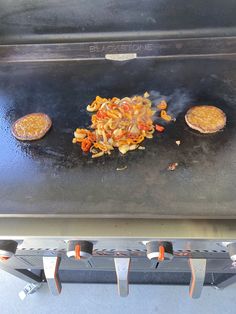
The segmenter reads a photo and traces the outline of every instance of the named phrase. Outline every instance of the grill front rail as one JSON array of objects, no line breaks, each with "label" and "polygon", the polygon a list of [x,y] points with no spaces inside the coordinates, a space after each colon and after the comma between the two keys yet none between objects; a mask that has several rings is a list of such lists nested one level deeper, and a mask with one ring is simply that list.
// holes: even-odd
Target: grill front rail
[{"label": "grill front rail", "polygon": [[[0,268],[34,285],[32,289],[27,285],[24,291],[37,291],[38,284],[47,282],[53,295],[61,294],[61,285],[67,283],[118,283],[120,296],[128,296],[128,284],[153,284],[190,285],[189,293],[192,298],[199,298],[204,285],[224,288],[235,281],[235,263],[230,257],[229,247],[233,240],[227,242],[218,240],[174,239],[153,238],[149,239],[133,238],[113,238],[85,237],[71,239],[67,238],[33,238],[15,239],[17,246],[16,252],[10,259],[1,259]],[[173,257],[170,258],[171,253],[167,254],[167,259],[149,258],[154,255],[147,254],[146,243],[159,244],[171,243],[173,247]],[[75,247],[78,242],[82,251],[84,243],[91,243],[93,248],[91,254],[82,254],[80,259],[76,254],[72,255],[73,246],[68,244],[72,243]],[[7,241],[2,239],[1,243]],[[151,247],[155,250],[155,245]]]}]

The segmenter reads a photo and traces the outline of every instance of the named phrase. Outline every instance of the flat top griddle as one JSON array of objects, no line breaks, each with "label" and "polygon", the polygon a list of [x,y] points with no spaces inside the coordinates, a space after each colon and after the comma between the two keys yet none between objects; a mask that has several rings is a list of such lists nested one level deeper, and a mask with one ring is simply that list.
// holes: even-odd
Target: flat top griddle
[{"label": "flat top griddle", "polygon": [[[173,60],[141,59],[120,63],[104,60],[88,60],[74,62],[22,63],[0,64],[0,216],[76,216],[81,217],[168,218],[236,218],[236,122],[236,59],[231,57],[219,58],[197,58]],[[169,125],[163,134],[155,134],[154,139],[145,141],[146,150],[130,152],[123,156],[117,152],[111,155],[94,160],[81,152],[80,145],[72,145],[73,132],[76,127],[89,127],[90,117],[85,108],[97,94],[103,97],[122,97],[141,93],[152,90],[168,97],[170,110],[177,116],[177,121]],[[203,135],[191,130],[184,122],[184,115],[188,107],[197,104],[213,104],[223,109],[228,118],[226,130],[213,135]],[[53,119],[53,127],[44,139],[33,142],[19,142],[11,134],[11,124],[18,118],[30,112],[45,112]],[[180,164],[175,171],[167,171],[168,164],[176,161]],[[175,140],[181,140],[181,146],[176,145]],[[116,170],[126,166],[128,168],[120,172]]]}]

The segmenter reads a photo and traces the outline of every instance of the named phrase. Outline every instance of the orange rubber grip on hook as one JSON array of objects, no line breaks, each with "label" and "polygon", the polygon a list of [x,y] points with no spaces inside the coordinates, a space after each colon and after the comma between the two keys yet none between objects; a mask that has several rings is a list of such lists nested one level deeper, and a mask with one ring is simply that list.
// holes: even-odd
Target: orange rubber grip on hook
[{"label": "orange rubber grip on hook", "polygon": [[75,247],[75,259],[78,260],[81,258],[80,253],[80,245],[77,244]]},{"label": "orange rubber grip on hook", "polygon": [[159,254],[158,261],[160,262],[164,261],[165,255],[164,257],[165,251],[164,246],[159,246]]},{"label": "orange rubber grip on hook", "polygon": [[0,259],[1,261],[5,261],[9,259],[11,257],[7,256],[1,256]]}]

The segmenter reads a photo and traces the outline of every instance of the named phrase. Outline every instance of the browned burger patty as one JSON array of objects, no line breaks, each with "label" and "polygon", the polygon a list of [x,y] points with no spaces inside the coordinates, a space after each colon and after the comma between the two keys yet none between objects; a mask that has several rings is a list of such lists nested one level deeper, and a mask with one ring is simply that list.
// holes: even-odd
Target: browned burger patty
[{"label": "browned burger patty", "polygon": [[43,113],[33,113],[22,117],[15,122],[12,126],[12,132],[14,136],[18,139],[23,141],[25,140],[29,141],[41,139],[49,130],[51,128],[52,122],[48,115],[47,115]]},{"label": "browned burger patty", "polygon": [[222,129],[226,124],[226,116],[224,112],[220,109],[214,106],[208,106],[202,105],[204,106],[195,106],[189,109],[186,114],[185,116],[185,120],[189,127],[193,129],[197,130],[202,133],[214,133]]}]

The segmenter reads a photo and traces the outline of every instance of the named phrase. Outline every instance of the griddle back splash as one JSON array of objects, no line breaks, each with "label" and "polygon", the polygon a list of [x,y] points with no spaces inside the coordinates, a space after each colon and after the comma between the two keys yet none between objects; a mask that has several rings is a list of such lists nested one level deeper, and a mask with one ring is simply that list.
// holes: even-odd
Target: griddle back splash
[{"label": "griddle back splash", "polygon": [[119,0],[121,1],[109,0],[86,1],[80,0],[61,0],[57,3],[52,0],[40,0],[36,1],[26,0],[14,0],[12,1],[2,1],[0,15],[0,43],[5,44],[9,43],[13,44],[20,43],[56,43],[90,41],[117,40],[148,39],[168,38],[173,39],[179,37],[195,38],[212,36],[223,37],[235,35],[235,29],[236,23],[235,18],[236,4],[234,0],[223,1],[219,0],[207,0],[203,1],[195,0],[188,1],[182,0],[174,1],[176,0],[148,0],[144,1],[130,0]]}]

